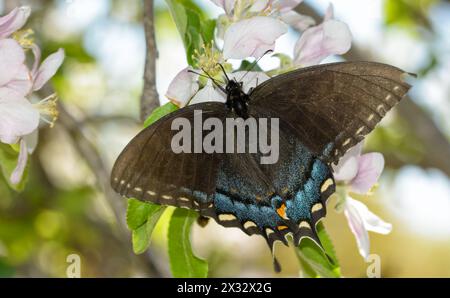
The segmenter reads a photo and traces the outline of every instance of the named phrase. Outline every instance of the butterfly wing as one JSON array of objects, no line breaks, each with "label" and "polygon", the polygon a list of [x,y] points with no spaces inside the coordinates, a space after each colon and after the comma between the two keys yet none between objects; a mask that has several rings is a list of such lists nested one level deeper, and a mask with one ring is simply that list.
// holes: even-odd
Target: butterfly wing
[{"label": "butterfly wing", "polygon": [[[245,153],[224,155],[217,176],[216,189],[212,207],[202,211],[203,215],[215,218],[218,223],[227,227],[238,227],[249,235],[256,234],[262,235],[267,241],[271,250],[275,241],[280,241],[287,245],[286,234],[292,234],[296,243],[303,237],[309,237],[319,243],[314,227],[318,220],[325,215],[326,200],[334,190],[334,182],[328,166],[316,158],[312,154],[290,130],[290,128],[282,124],[279,129],[279,159],[273,164],[261,164],[261,158],[264,154],[259,151],[255,153],[249,153],[248,147]],[[263,111],[253,108],[249,117],[259,120],[266,117]],[[259,131],[268,136],[272,136],[271,126],[259,125]]]},{"label": "butterfly wing", "polygon": [[257,106],[267,110],[272,116],[281,118],[289,124],[294,132],[311,152],[325,161],[331,163],[337,163],[339,159],[345,152],[363,139],[380,121],[392,107],[398,103],[411,87],[404,80],[406,73],[398,68],[380,63],[364,62],[342,62],[315,66],[301,69],[277,76],[256,87],[250,96],[252,106]]},{"label": "butterfly wing", "polygon": [[221,154],[191,153],[174,153],[171,146],[172,139],[178,131],[171,129],[173,119],[186,118],[190,124],[191,136],[193,136],[195,114],[200,112],[203,120],[214,117],[223,120],[227,112],[225,104],[209,102],[189,106],[167,115],[142,131],[127,145],[118,158],[113,168],[111,176],[111,183],[115,191],[126,197],[131,197],[159,204],[190,208],[198,210],[204,208],[210,204],[211,197],[215,190],[215,184],[217,169],[221,159]]}]

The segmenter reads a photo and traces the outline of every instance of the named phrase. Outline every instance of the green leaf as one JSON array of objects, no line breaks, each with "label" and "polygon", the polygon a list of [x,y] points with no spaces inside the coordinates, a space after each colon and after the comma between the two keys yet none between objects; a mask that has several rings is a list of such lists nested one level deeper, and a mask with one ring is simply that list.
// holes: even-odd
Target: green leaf
[{"label": "green leaf", "polygon": [[132,199],[128,199],[128,203],[127,212],[126,218],[128,227],[132,230],[138,229],[140,227],[147,221],[149,215],[157,211],[162,207],[159,205],[143,202],[136,199],[130,198]]},{"label": "green leaf", "polygon": [[303,274],[308,277],[341,277],[340,269],[333,245],[322,223],[318,223],[317,226],[317,233],[323,246],[323,249],[309,238],[303,238],[300,244],[296,251],[298,257],[303,270]]},{"label": "green leaf", "polygon": [[251,62],[247,60],[243,60],[237,71],[262,71],[262,70],[258,64],[255,65],[254,62]]},{"label": "green leaf", "polygon": [[11,277],[13,277],[15,273],[15,269],[11,265],[7,263],[7,259],[3,257],[0,257],[0,278]]},{"label": "green leaf", "polygon": [[397,25],[409,30],[414,30],[418,25],[426,28],[432,31],[432,26],[429,20],[428,14],[430,9],[433,4],[438,2],[435,0],[385,0],[384,3],[384,17],[386,25],[390,26],[393,25]]},{"label": "green leaf", "polygon": [[281,53],[275,53],[277,54],[273,54],[272,57],[278,58],[280,62],[280,66],[279,68],[284,70],[285,69],[291,70],[293,66],[293,62],[291,57],[285,54]]},{"label": "green leaf", "polygon": [[210,19],[204,21],[201,27],[201,32],[202,38],[204,42],[209,44],[214,41],[214,35],[216,24],[216,20],[212,19]]},{"label": "green leaf", "polygon": [[127,224],[129,228],[132,232],[132,241],[133,249],[134,253],[138,254],[143,253],[147,249],[150,244],[150,240],[155,226],[165,209],[166,208],[162,206],[144,202],[134,199],[128,199],[127,218]]},{"label": "green leaf", "polygon": [[195,211],[177,208],[174,212],[169,223],[168,240],[168,249],[172,275],[177,278],[196,278],[207,277],[208,269],[208,263],[205,261],[197,257],[193,254],[190,242],[190,233],[191,227],[198,215]]},{"label": "green leaf", "polygon": [[11,146],[7,144],[0,143],[0,169],[6,181],[11,188],[19,192],[23,190],[26,184],[28,176],[28,163],[25,169],[22,179],[18,184],[11,184],[10,177],[17,165],[18,160],[19,152]]},{"label": "green leaf", "polygon": [[147,119],[146,119],[144,123],[144,127],[148,127],[149,126],[164,116],[173,112],[179,109],[176,105],[170,102],[169,102],[155,109]]},{"label": "green leaf", "polygon": [[200,8],[192,0],[166,0],[173,19],[182,39],[185,48],[187,60],[190,66],[195,66],[195,62],[193,56],[196,50],[200,52],[203,45],[210,44],[214,39],[214,32],[216,24],[215,20],[208,20]]},{"label": "green leaf", "polygon": [[326,230],[322,222],[320,222],[316,225],[316,229],[320,240],[325,251],[327,255],[331,260],[332,265],[339,269],[339,262],[337,258],[335,249],[331,239]]},{"label": "green leaf", "polygon": [[301,271],[301,277],[310,278],[319,278],[320,276],[309,264],[304,257],[302,257],[298,255],[299,262],[301,266],[302,270]]}]

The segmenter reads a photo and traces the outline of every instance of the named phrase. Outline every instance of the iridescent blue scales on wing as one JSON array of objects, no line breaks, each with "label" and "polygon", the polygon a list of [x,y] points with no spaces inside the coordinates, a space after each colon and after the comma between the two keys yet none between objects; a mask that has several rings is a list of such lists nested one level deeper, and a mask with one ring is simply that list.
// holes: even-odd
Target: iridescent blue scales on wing
[{"label": "iridescent blue scales on wing", "polygon": [[320,244],[315,229],[316,224],[326,213],[326,200],[335,191],[335,186],[329,166],[318,158],[311,158],[309,163],[289,172],[292,179],[284,180],[294,184],[279,189],[271,184],[266,184],[263,179],[249,179],[259,174],[256,167],[249,171],[229,173],[228,170],[233,163],[238,162],[245,167],[252,167],[253,163],[251,156],[245,155],[225,157],[218,174],[216,185],[216,191],[213,197],[211,208],[203,211],[203,215],[215,218],[218,223],[227,227],[238,227],[248,234],[261,234],[267,241],[272,249],[274,241],[280,241],[287,245],[286,235],[291,234],[297,246],[302,237],[309,237]]}]

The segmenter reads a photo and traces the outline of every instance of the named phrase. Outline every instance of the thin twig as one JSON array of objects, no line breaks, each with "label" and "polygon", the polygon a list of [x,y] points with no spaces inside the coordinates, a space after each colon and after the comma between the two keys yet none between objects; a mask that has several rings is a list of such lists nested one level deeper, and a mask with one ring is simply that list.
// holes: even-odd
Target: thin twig
[{"label": "thin twig", "polygon": [[144,18],[143,22],[145,31],[146,43],[147,50],[146,51],[146,58],[144,74],[144,85],[141,98],[140,111],[140,115],[141,121],[144,121],[159,104],[159,98],[156,86],[156,60],[158,56],[155,37],[154,22],[154,9],[153,0],[144,0]]}]

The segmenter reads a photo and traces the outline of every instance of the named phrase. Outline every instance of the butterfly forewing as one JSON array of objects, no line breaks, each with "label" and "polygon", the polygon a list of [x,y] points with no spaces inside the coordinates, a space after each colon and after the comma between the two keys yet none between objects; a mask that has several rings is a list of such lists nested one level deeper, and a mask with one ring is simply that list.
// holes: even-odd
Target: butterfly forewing
[{"label": "butterfly forewing", "polygon": [[273,116],[277,116],[288,122],[294,132],[315,155],[322,156],[324,161],[336,163],[345,152],[363,139],[385,115],[404,96],[411,86],[404,81],[405,72],[397,68],[385,64],[366,62],[346,62],[314,66],[293,71],[273,78],[258,86],[251,94],[251,106],[257,106],[268,111]]},{"label": "butterfly forewing", "polygon": [[111,179],[113,188],[122,195],[161,204],[198,209],[208,205],[212,195],[215,191],[216,174],[221,158],[221,154],[191,153],[174,153],[171,144],[173,136],[180,131],[171,129],[173,119],[184,118],[189,121],[191,129],[191,136],[193,136],[194,124],[194,114],[201,112],[203,120],[213,117],[223,120],[227,111],[223,103],[202,103],[181,109],[162,118],[138,134],[126,147],[118,158],[112,170]]}]

